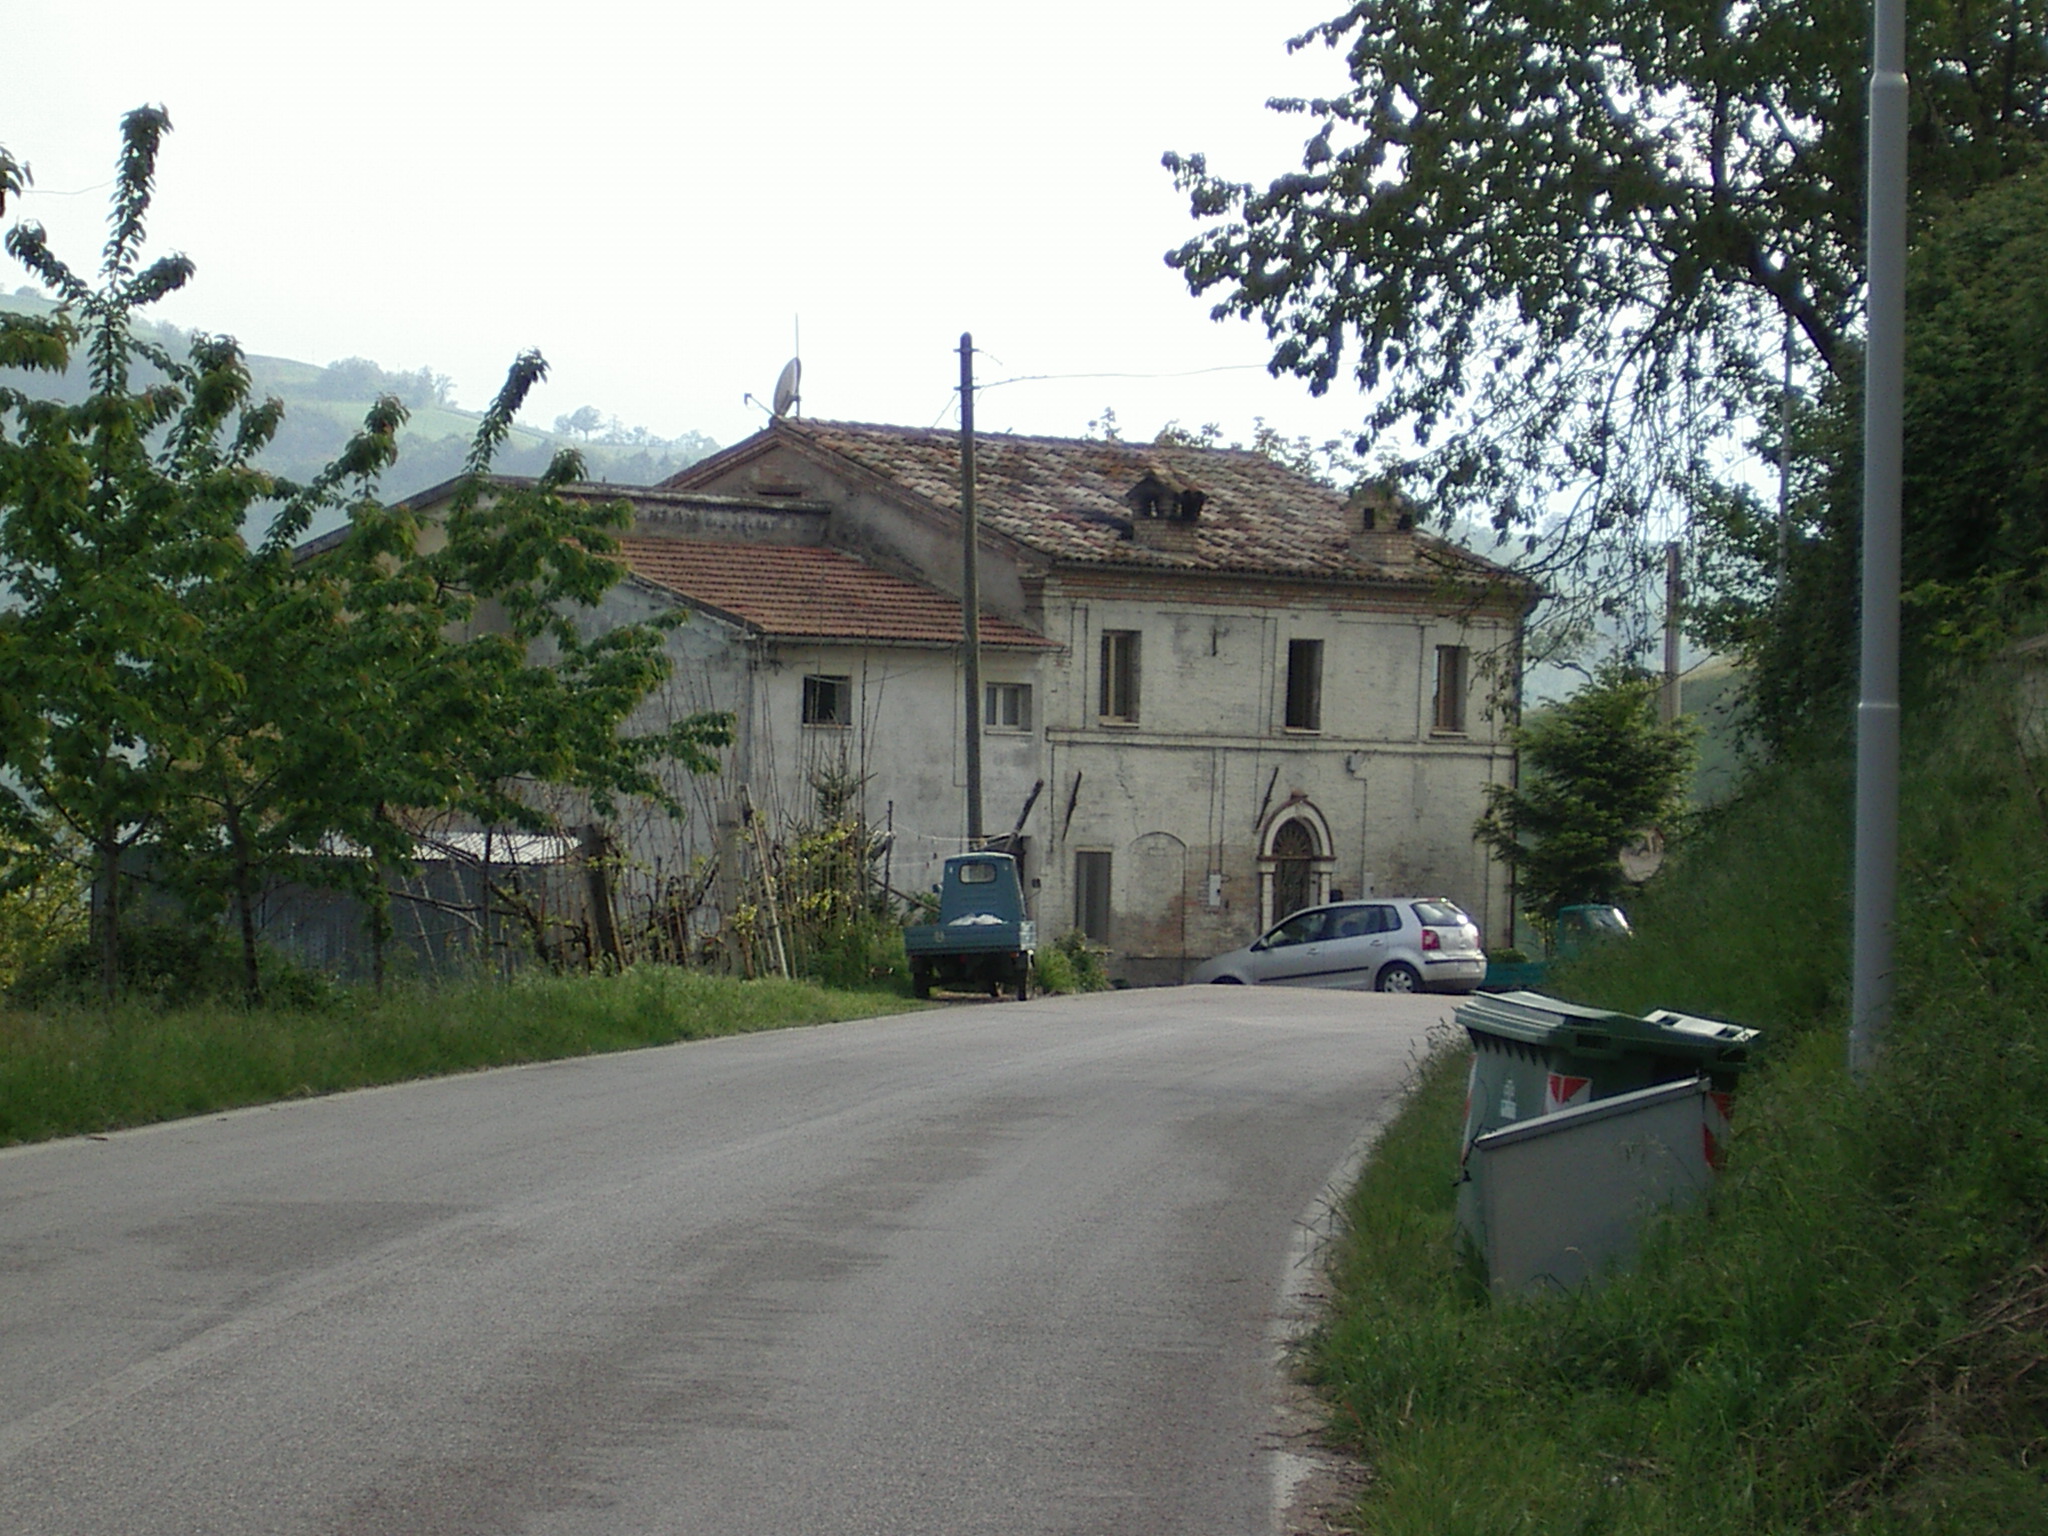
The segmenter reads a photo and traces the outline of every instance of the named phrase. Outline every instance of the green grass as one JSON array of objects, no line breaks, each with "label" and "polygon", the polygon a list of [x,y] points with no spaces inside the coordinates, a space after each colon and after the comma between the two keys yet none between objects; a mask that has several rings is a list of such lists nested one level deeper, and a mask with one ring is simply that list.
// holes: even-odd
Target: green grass
[{"label": "green grass", "polygon": [[889,993],[832,991],[796,981],[746,981],[673,968],[643,967],[612,977],[533,977],[506,984],[394,989],[381,999],[351,991],[322,1009],[243,1009],[226,1004],[165,1010],[138,1003],[106,1008],[72,1005],[0,1010],[0,1145],[104,1131],[241,1106],[490,1067],[906,1011],[921,1006]]},{"label": "green grass", "polygon": [[1759,1533],[2011,1533],[2048,1531],[2048,808],[1991,688],[1918,725],[1904,801],[1898,1019],[1879,1072],[1859,1087],[1845,1075],[1849,776],[1839,763],[1771,773],[1718,813],[1706,837],[1636,909],[1639,938],[1565,971],[1560,991],[1632,1012],[1659,1005],[1734,1019],[1766,1030],[1768,1054],[1739,1094],[1731,1162],[1707,1208],[1659,1219],[1634,1270],[1591,1292],[1493,1301],[1453,1248],[1452,1183],[1467,1055],[1462,1039],[1443,1039],[1357,1188],[1335,1279],[1337,1300],[1310,1364],[1329,1395],[1336,1426],[1374,1469],[1359,1528],[1374,1533],[1590,1532],[1717,1536]]}]

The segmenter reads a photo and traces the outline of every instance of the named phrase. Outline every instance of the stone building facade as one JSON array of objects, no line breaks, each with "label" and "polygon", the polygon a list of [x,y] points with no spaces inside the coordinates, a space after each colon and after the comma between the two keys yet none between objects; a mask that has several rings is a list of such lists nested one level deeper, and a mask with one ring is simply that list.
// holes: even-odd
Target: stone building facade
[{"label": "stone building facade", "polygon": [[[1392,495],[1344,496],[1255,453],[1181,446],[985,435],[976,451],[984,831],[1017,834],[1037,920],[1048,934],[1079,927],[1110,950],[1112,974],[1138,985],[1179,981],[1199,958],[1238,945],[1292,909],[1340,894],[1441,893],[1467,907],[1490,937],[1508,931],[1507,876],[1471,838],[1487,784],[1511,778],[1510,725],[1529,586],[1507,571],[1416,529]],[[682,827],[625,829],[637,860],[703,861],[707,845],[739,836],[742,803],[798,807],[820,772],[854,783],[867,821],[891,830],[891,883],[918,890],[967,839],[959,440],[956,433],[779,418],[764,431],[644,492],[605,487],[637,508],[609,615],[632,618],[681,602],[692,620],[674,632],[676,679],[660,708],[730,708],[740,727],[727,774],[685,787],[700,811]]]}]

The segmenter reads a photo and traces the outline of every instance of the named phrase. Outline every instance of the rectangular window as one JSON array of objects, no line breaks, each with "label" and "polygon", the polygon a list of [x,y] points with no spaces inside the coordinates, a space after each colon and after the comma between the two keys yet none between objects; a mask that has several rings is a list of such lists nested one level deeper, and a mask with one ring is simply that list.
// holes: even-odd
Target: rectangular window
[{"label": "rectangular window", "polygon": [[851,689],[849,677],[808,675],[803,680],[802,722],[808,726],[844,727],[851,723]]},{"label": "rectangular window", "polygon": [[1291,730],[1320,731],[1320,707],[1323,649],[1322,640],[1298,640],[1289,641],[1285,719],[1285,726]]},{"label": "rectangular window", "polygon": [[1078,851],[1075,856],[1074,924],[1091,942],[1107,945],[1110,941],[1110,909],[1111,853],[1102,851]]},{"label": "rectangular window", "polygon": [[1029,730],[1031,726],[1031,689],[1029,684],[1003,683],[988,683],[984,689],[983,726],[987,728],[1003,730]]},{"label": "rectangular window", "polygon": [[1460,646],[1438,646],[1436,650],[1436,685],[1432,727],[1436,732],[1459,733],[1466,729],[1467,649]]},{"label": "rectangular window", "polygon": [[1139,718],[1140,632],[1112,629],[1101,634],[1099,714],[1102,719],[1124,723],[1136,723]]}]

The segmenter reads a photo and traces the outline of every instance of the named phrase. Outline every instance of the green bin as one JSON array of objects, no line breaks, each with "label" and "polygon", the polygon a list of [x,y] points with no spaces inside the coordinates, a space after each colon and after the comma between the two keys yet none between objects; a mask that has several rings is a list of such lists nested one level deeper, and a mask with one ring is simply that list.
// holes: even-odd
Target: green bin
[{"label": "green bin", "polygon": [[1661,1010],[1642,1017],[1582,1006],[1530,991],[1472,995],[1453,1015],[1467,1032],[1474,1047],[1460,1155],[1460,1219],[1469,1237],[1478,1240],[1476,1205],[1468,1183],[1471,1148],[1478,1137],[1528,1119],[1667,1082],[1703,1077],[1711,1084],[1707,1155],[1710,1165],[1719,1165],[1719,1136],[1726,1134],[1729,1094],[1757,1048],[1758,1032],[1738,1025]]}]

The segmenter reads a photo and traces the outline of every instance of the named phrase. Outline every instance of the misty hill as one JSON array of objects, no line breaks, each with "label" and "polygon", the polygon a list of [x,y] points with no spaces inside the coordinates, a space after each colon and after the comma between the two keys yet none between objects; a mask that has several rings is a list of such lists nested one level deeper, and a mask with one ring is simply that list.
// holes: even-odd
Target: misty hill
[{"label": "misty hill", "polygon": [[[390,371],[363,357],[337,360],[325,366],[249,353],[246,357],[256,397],[276,396],[286,407],[283,424],[260,460],[266,470],[293,479],[308,479],[338,453],[378,395],[395,395],[412,413],[399,438],[400,457],[383,481],[388,499],[397,500],[457,475],[481,416],[450,403],[451,379],[425,366],[411,373]],[[589,480],[644,486],[674,473],[715,451],[719,444],[698,432],[667,440],[586,406],[558,420],[554,432],[518,425],[496,459],[497,470],[513,474],[539,474],[559,448],[572,445],[583,454]],[[0,368],[0,382],[41,397],[82,400],[87,387],[81,358],[62,379]],[[46,315],[57,306],[33,287],[0,294],[0,310]],[[173,326],[136,321],[136,335],[183,356],[190,334]]]}]

